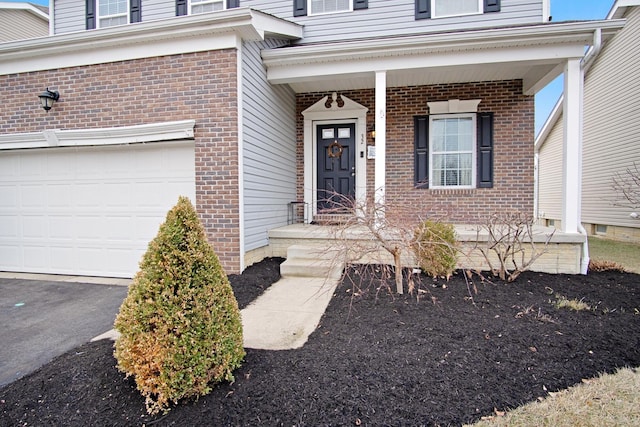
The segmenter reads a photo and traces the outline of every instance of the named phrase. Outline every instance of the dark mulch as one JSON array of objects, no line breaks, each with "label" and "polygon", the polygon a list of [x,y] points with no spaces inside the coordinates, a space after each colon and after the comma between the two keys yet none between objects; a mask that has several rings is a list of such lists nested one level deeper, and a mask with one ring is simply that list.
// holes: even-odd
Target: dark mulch
[{"label": "dark mulch", "polygon": [[[111,342],[105,341],[84,345],[60,357],[33,374],[0,389],[0,425],[115,426],[150,425],[171,426],[276,425],[458,425],[533,400],[621,366],[640,366],[640,275],[613,272],[595,273],[585,276],[549,275],[529,272],[512,284],[476,283],[478,294],[470,293],[462,275],[457,275],[444,285],[426,278],[418,301],[415,295],[394,296],[374,288],[355,297],[346,285],[339,287],[318,329],[302,349],[287,351],[247,351],[246,362],[236,373],[236,383],[217,385],[211,395],[176,406],[165,417],[149,417],[134,384],[115,369]],[[265,278],[277,277],[277,263],[272,260],[248,269],[243,275],[230,277],[242,306],[263,290]],[[558,295],[583,300],[594,309],[578,312],[553,307]]]}]

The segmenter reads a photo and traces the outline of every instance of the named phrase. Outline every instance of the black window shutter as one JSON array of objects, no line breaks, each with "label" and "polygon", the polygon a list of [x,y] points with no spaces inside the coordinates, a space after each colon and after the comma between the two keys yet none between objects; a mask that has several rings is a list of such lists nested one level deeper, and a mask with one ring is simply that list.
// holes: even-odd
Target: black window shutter
[{"label": "black window shutter", "polygon": [[187,0],[176,0],[176,16],[179,16],[188,15],[188,4]]},{"label": "black window shutter", "polygon": [[423,19],[429,19],[430,17],[430,0],[415,0],[415,18],[416,20]]},{"label": "black window shutter", "polygon": [[414,183],[416,188],[428,188],[428,182],[429,174],[428,170],[429,160],[429,155],[428,151],[429,143],[429,116],[414,116],[414,163]]},{"label": "black window shutter", "polygon": [[96,0],[86,0],[86,28],[87,30],[96,28]]},{"label": "black window shutter", "polygon": [[485,13],[492,12],[499,12],[500,10],[500,0],[484,0],[484,11]]},{"label": "black window shutter", "polygon": [[367,9],[368,7],[368,0],[354,0],[353,7],[354,10]]},{"label": "black window shutter", "polygon": [[293,0],[293,15],[294,17],[301,16],[306,16],[307,14],[307,0]]},{"label": "black window shutter", "polygon": [[130,22],[132,23],[141,22],[141,0],[130,0]]},{"label": "black window shutter", "polygon": [[236,8],[240,7],[239,6],[240,1],[238,0],[227,0],[227,9]]},{"label": "black window shutter", "polygon": [[477,188],[493,188],[493,113],[479,113],[477,117],[478,125],[478,159],[477,161],[478,165]]}]

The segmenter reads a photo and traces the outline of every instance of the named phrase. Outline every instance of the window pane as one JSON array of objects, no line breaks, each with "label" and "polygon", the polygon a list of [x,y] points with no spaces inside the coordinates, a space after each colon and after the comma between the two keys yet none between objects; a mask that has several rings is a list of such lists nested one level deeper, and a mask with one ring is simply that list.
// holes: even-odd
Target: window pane
[{"label": "window pane", "polygon": [[435,117],[431,119],[430,133],[431,137],[430,145],[431,159],[431,186],[473,186],[474,166],[473,162],[475,146],[474,118],[470,115],[460,115],[448,117]]},{"label": "window pane", "polygon": [[105,18],[101,18],[100,21],[100,28],[102,28],[120,25],[124,25],[128,23],[128,19],[126,15],[124,16]]},{"label": "window pane", "polygon": [[111,15],[122,14],[127,12],[127,0],[99,0],[99,16],[105,17]]},{"label": "window pane", "polygon": [[342,11],[346,11],[350,10],[350,0],[312,0],[311,5],[311,13],[314,14],[336,12]]},{"label": "window pane", "polygon": [[435,0],[435,8],[434,15],[437,16],[456,15],[465,14],[476,13],[480,12],[479,8],[479,4],[478,0]]}]

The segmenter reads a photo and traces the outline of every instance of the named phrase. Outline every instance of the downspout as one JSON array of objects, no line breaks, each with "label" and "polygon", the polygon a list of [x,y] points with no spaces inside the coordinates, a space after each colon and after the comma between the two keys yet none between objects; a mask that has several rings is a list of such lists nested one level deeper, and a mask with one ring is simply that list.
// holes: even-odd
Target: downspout
[{"label": "downspout", "polygon": [[[587,52],[582,62],[583,78],[581,84],[584,85],[584,78],[587,72],[600,52],[602,47],[602,32],[600,28],[597,28],[594,32],[593,45]],[[578,231],[585,236],[585,241],[582,245],[582,252],[580,273],[584,275],[588,274],[588,268],[590,259],[589,254],[588,236],[586,231],[582,224],[581,217],[581,202],[579,208],[578,227]],[[582,152],[580,158],[579,172],[581,177],[580,182],[580,193],[581,195],[582,177]],[[582,135],[583,125],[581,122],[580,131]],[[582,110],[580,113],[581,121],[583,116]],[[581,103],[581,111],[583,107],[583,103]]]}]

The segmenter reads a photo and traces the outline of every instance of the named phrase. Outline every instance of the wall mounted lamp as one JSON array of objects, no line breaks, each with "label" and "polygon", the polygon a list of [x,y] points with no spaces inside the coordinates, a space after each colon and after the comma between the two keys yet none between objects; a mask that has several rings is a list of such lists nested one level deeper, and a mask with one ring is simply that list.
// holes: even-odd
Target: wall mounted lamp
[{"label": "wall mounted lamp", "polygon": [[372,126],[369,133],[373,141],[375,141],[376,132],[375,130],[375,126],[376,125]]},{"label": "wall mounted lamp", "polygon": [[39,98],[42,106],[45,111],[49,111],[52,107],[55,102],[59,99],[59,91],[51,91],[47,88],[46,90],[39,95]]}]

